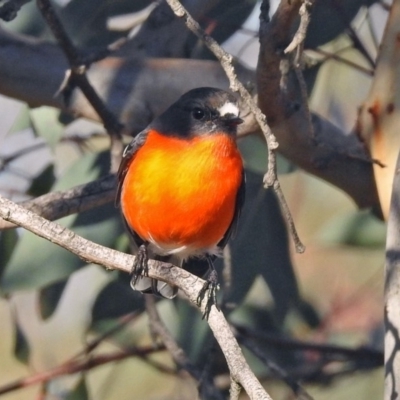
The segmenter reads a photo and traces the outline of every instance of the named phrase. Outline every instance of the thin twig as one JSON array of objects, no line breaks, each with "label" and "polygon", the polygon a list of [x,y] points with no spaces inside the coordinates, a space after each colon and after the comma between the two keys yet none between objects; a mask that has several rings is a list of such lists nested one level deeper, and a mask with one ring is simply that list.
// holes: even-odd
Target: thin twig
[{"label": "thin twig", "polygon": [[[0,395],[36,384],[46,382],[58,376],[71,374],[84,371],[104,364],[110,362],[118,361],[126,357],[130,357],[136,355],[145,359],[147,358],[147,352],[152,353],[149,348],[141,349],[122,349],[124,353],[118,352],[107,355],[93,356],[89,359],[86,357],[105,340],[115,334],[122,329],[135,318],[137,318],[138,313],[131,313],[119,319],[119,323],[114,327],[108,330],[88,343],[84,349],[60,365],[47,371],[37,373],[26,378],[22,378],[2,386],[0,386]],[[153,347],[153,352],[166,349],[163,346]],[[154,362],[150,361],[151,365]]]},{"label": "thin twig", "polygon": [[383,365],[383,352],[379,350],[365,346],[361,346],[357,348],[353,348],[326,343],[317,343],[305,341],[302,341],[290,338],[268,334],[264,332],[259,332],[243,326],[235,324],[234,327],[240,335],[270,344],[272,346],[287,349],[292,349],[298,351],[312,351],[320,354],[334,361],[355,361],[359,362],[363,361],[368,362],[369,365],[377,367]]},{"label": "thin twig", "polygon": [[309,23],[310,23],[310,10],[315,0],[303,0],[303,4],[301,6],[299,10],[300,19],[300,23],[298,29],[291,42],[284,51],[285,54],[292,53],[296,48],[301,47],[302,49],[306,35]]},{"label": "thin twig", "polygon": [[151,329],[161,340],[161,341],[165,346],[176,363],[182,368],[186,370],[197,380],[199,379],[201,374],[191,362],[188,358],[184,351],[177,343],[162,321],[157,310],[156,305],[155,299],[153,295],[145,295],[145,304],[147,313],[149,318],[149,322]]},{"label": "thin twig", "polygon": [[354,48],[358,50],[364,57],[369,64],[372,69],[375,70],[376,66],[376,62],[375,61],[369,52],[366,47],[362,42],[360,38],[354,28],[349,24],[347,28],[347,33],[349,37],[353,43]]},{"label": "thin twig", "polygon": [[223,396],[214,384],[210,376],[207,376],[205,380],[203,375],[189,359],[182,348],[178,344],[166,327],[159,315],[156,305],[155,297],[152,295],[145,295],[145,303],[151,329],[161,340],[161,341],[177,364],[182,368],[189,372],[190,375],[198,382],[200,391],[203,395],[202,398],[223,399]]},{"label": "thin twig", "polygon": [[274,373],[290,387],[298,399],[307,400],[313,400],[312,396],[302,387],[298,381],[292,379],[290,375],[278,365],[269,359],[264,353],[256,344],[243,334],[238,333],[238,337],[239,343],[243,344],[247,348]]},{"label": "thin twig", "polygon": [[120,351],[112,354],[93,356],[88,359],[84,359],[72,360],[68,362],[47,371],[41,372],[28,377],[19,379],[15,381],[0,387],[0,395],[1,395],[36,384],[46,382],[59,376],[72,374],[89,370],[96,367],[112,362],[120,361],[129,357],[135,356],[143,358],[147,358],[148,355],[165,349],[162,348],[154,348],[152,345],[147,347],[129,349],[122,352]]},{"label": "thin twig", "polygon": [[68,82],[79,87],[102,120],[104,126],[110,137],[111,143],[111,172],[116,172],[119,165],[123,147],[121,136],[122,126],[111,111],[107,107],[90,83],[86,75],[88,60],[84,60],[72,42],[55,12],[49,0],[37,0],[38,7],[64,52],[69,62],[71,68]]},{"label": "thin twig", "polygon": [[213,53],[219,61],[229,80],[231,90],[239,93],[253,114],[261,129],[267,142],[268,150],[268,169],[263,181],[267,187],[271,187],[276,191],[286,217],[289,223],[289,228],[295,244],[296,251],[300,253],[304,252],[305,248],[298,236],[289,208],[279,185],[274,184],[278,181],[277,173],[275,152],[278,147],[276,139],[267,124],[265,116],[258,107],[250,94],[241,82],[237,78],[232,62],[232,56],[224,50],[219,45],[213,38],[205,33],[200,26],[191,16],[178,0],[166,0],[177,17],[184,18],[186,25],[199,39],[203,40],[205,44]]},{"label": "thin twig", "polygon": [[92,340],[87,343],[85,349],[76,356],[77,357],[82,355],[86,355],[93,351],[102,343],[107,339],[114,335],[126,327],[129,323],[138,318],[141,313],[137,312],[133,312],[119,318],[117,325],[111,328]]},{"label": "thin twig", "polygon": [[241,387],[239,383],[232,379],[230,379],[230,400],[239,400],[240,395],[241,391]]},{"label": "thin twig", "polygon": [[341,49],[335,53],[332,53],[319,48],[309,50],[307,51],[312,51],[318,54],[325,56],[325,58],[321,61],[323,62],[332,59],[355,69],[358,71],[363,73],[371,77],[372,76],[374,75],[374,71],[372,69],[366,68],[365,67],[345,58],[340,56],[339,53],[352,49],[352,47],[349,47]]},{"label": "thin twig", "polygon": [[292,59],[293,66],[299,86],[300,90],[302,103],[305,110],[307,120],[309,128],[310,136],[314,141],[315,137],[315,133],[310,110],[308,103],[308,99],[307,86],[302,72],[304,63],[303,60],[304,42],[310,21],[310,10],[315,0],[304,0],[299,10],[300,20],[300,24],[298,29],[290,44],[287,47],[284,52],[287,54],[296,52],[295,56]]},{"label": "thin twig", "polygon": [[47,144],[44,140],[42,142],[41,140],[27,147],[21,148],[19,149],[15,152],[10,155],[2,156],[0,156],[0,172],[4,170],[10,163],[18,158],[30,153],[31,152],[41,149],[46,148]]},{"label": "thin twig", "polygon": [[375,71],[376,63],[370,54],[366,47],[361,40],[358,35],[354,28],[352,27],[351,22],[347,16],[346,12],[342,5],[340,1],[335,0],[331,0],[331,2],[336,11],[346,25],[347,33],[353,44],[354,48],[358,50],[362,54],[366,60]]}]

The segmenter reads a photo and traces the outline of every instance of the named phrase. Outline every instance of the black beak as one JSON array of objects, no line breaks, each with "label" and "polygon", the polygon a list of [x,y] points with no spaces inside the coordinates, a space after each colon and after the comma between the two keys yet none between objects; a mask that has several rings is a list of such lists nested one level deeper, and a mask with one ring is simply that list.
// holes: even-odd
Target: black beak
[{"label": "black beak", "polygon": [[244,122],[243,119],[240,118],[231,114],[229,114],[223,117],[223,119],[224,123],[228,126],[231,127],[235,127],[239,125]]}]

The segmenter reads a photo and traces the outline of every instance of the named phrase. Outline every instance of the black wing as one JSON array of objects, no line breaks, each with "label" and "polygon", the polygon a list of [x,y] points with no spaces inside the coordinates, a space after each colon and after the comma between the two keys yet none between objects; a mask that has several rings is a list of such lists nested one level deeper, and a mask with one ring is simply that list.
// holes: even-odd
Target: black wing
[{"label": "black wing", "polygon": [[[115,201],[117,208],[120,204],[120,200],[121,192],[124,180],[130,165],[134,158],[136,153],[146,141],[148,133],[148,128],[138,134],[124,150],[120,166],[117,175],[118,183]],[[171,299],[175,297],[178,290],[177,288],[166,283],[146,276],[134,276],[131,281],[131,285],[132,289],[137,290],[143,293],[152,293],[165,298]],[[125,226],[130,235],[132,245],[138,247],[142,245],[147,245],[129,225],[123,215],[122,215]],[[169,257],[164,257],[152,255],[152,258],[159,259],[163,261],[168,261]]]},{"label": "black wing", "polygon": [[148,130],[144,130],[137,135],[126,147],[123,153],[121,163],[118,170],[117,175],[118,182],[115,200],[115,206],[119,207],[120,203],[120,199],[122,187],[124,180],[130,164],[133,161],[135,154],[139,149],[145,142],[148,134]]},{"label": "black wing", "polygon": [[226,246],[231,236],[235,234],[239,217],[245,200],[245,180],[246,182],[244,170],[242,170],[242,181],[237,194],[236,198],[236,202],[234,215],[231,223],[229,227],[224,236],[218,244],[217,246],[222,249]]}]

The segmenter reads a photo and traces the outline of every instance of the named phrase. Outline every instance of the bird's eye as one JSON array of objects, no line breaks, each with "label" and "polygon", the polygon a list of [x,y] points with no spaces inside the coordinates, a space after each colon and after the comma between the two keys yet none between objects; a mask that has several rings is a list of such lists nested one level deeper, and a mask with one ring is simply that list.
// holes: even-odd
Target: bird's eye
[{"label": "bird's eye", "polygon": [[205,111],[202,109],[197,107],[192,110],[192,116],[197,120],[202,120],[205,116]]}]

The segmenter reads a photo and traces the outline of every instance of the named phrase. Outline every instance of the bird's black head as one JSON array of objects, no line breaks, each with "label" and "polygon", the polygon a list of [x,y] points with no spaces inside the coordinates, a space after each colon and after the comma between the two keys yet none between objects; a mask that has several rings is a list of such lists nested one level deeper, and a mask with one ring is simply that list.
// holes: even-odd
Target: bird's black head
[{"label": "bird's black head", "polygon": [[214,88],[204,87],[191,90],[182,96],[163,113],[150,124],[149,128],[158,130],[166,134],[186,138],[190,138],[194,136],[211,134],[216,133],[224,133],[234,136],[236,136],[237,126],[244,121],[239,117],[239,110],[236,98],[231,94],[223,90]]}]

